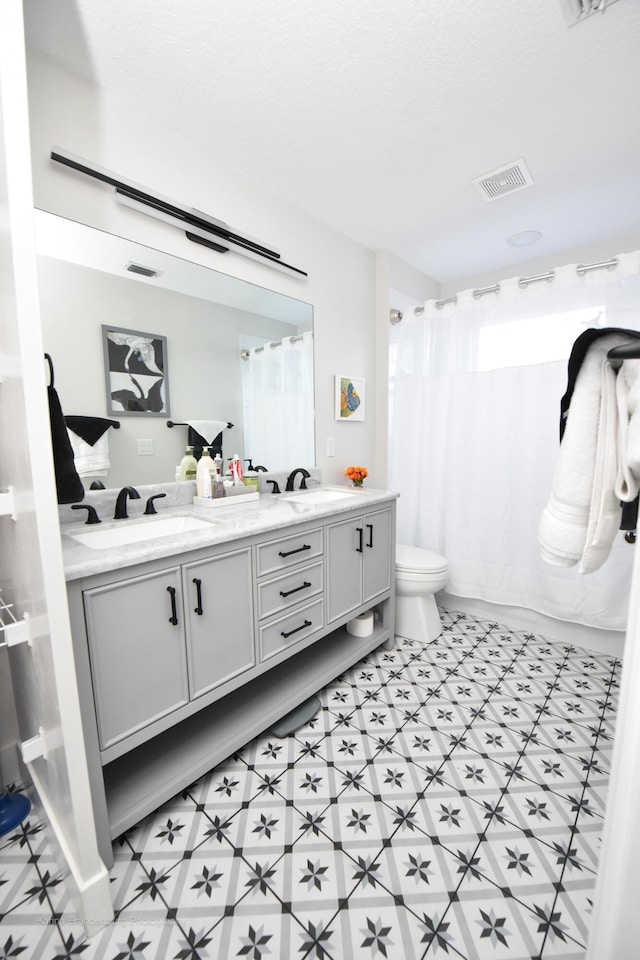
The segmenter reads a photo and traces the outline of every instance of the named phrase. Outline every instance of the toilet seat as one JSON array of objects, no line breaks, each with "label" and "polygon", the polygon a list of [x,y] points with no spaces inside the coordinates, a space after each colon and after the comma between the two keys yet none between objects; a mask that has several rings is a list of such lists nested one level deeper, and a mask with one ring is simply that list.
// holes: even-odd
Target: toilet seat
[{"label": "toilet seat", "polygon": [[395,564],[397,573],[409,575],[416,574],[440,575],[448,573],[448,562],[444,557],[430,550],[407,545],[397,544],[396,549],[396,560]]}]

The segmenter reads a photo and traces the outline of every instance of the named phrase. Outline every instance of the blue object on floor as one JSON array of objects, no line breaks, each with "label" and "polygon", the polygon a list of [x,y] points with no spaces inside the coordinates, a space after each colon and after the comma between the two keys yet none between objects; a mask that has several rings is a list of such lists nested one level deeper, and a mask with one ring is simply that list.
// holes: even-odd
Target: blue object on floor
[{"label": "blue object on floor", "polygon": [[1,836],[15,829],[27,816],[31,808],[31,804],[28,798],[20,793],[13,793],[3,792],[0,796],[0,836]]},{"label": "blue object on floor", "polygon": [[271,729],[274,736],[280,738],[288,735],[309,721],[317,712],[321,706],[320,700],[317,696],[313,696],[278,721]]}]

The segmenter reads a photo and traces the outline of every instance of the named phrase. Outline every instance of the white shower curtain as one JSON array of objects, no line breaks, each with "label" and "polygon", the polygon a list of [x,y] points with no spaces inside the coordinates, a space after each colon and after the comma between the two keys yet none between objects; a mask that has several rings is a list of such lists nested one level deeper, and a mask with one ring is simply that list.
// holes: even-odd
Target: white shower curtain
[{"label": "white shower curtain", "polygon": [[522,286],[517,279],[501,282],[499,292],[475,297],[472,290],[459,294],[455,304],[426,303],[421,317],[408,313],[390,332],[390,487],[400,492],[397,541],[437,550],[449,560],[448,593],[532,609],[568,621],[613,629],[625,629],[634,548],[619,535],[609,558],[599,571],[582,577],[575,568],[550,567],[540,557],[537,538],[538,521],[548,498],[558,454],[560,400],[567,386],[567,362],[573,342],[588,327],[640,328],[640,252],[620,255],[616,269],[597,269],[580,275],[574,264],[555,270],[555,279]]},{"label": "white shower curtain", "polygon": [[254,465],[265,465],[270,471],[289,470],[297,466],[315,466],[313,371],[313,333],[306,332],[301,336],[285,338],[276,345],[268,344],[261,348],[250,350],[241,364],[244,428],[245,456],[252,458]]}]

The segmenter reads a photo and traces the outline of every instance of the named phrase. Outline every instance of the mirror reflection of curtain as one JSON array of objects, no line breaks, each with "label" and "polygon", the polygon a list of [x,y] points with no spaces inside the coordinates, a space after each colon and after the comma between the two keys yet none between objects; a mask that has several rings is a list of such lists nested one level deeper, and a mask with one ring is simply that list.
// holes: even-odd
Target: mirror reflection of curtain
[{"label": "mirror reflection of curtain", "polygon": [[245,449],[245,457],[251,457],[254,465],[262,464],[270,470],[290,470],[297,466],[315,466],[313,366],[313,333],[307,332],[299,336],[287,338],[246,352],[241,363]]},{"label": "mirror reflection of curtain", "polygon": [[634,549],[619,534],[608,559],[595,574],[579,575],[576,567],[552,567],[541,559],[537,538],[538,524],[550,493],[558,455],[560,400],[567,386],[567,361],[575,338],[588,327],[640,328],[640,252],[620,256],[616,270],[598,269],[579,275],[574,264],[557,270],[552,282],[538,281],[522,289],[517,279],[500,283],[500,292],[475,298],[470,290],[459,295],[456,303],[438,308],[429,301],[420,317],[406,310],[402,322],[390,328],[390,387],[389,486],[399,492],[397,541],[437,550],[449,560],[449,594],[528,608],[564,620],[612,629],[625,629]]}]

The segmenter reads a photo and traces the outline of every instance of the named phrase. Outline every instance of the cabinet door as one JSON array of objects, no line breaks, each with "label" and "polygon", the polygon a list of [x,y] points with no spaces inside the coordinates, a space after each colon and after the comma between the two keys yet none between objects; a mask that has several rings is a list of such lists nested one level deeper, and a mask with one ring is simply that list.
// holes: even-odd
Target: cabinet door
[{"label": "cabinet door", "polygon": [[364,516],[363,587],[363,603],[388,590],[391,584],[391,510],[385,510]]},{"label": "cabinet door", "polygon": [[329,623],[347,614],[362,603],[362,562],[364,538],[363,518],[351,519],[328,525],[327,530],[327,622]]},{"label": "cabinet door", "polygon": [[183,569],[190,690],[192,699],[200,695],[252,667],[255,663],[254,623],[252,593],[251,556],[248,548],[243,550],[185,565]]},{"label": "cabinet door", "polygon": [[85,591],[84,600],[100,745],[102,750],[188,702],[187,672],[182,615],[180,573],[179,566],[156,573]]}]

